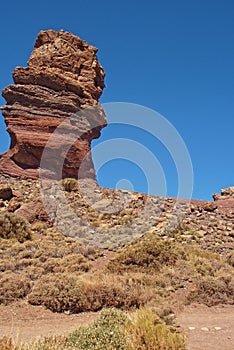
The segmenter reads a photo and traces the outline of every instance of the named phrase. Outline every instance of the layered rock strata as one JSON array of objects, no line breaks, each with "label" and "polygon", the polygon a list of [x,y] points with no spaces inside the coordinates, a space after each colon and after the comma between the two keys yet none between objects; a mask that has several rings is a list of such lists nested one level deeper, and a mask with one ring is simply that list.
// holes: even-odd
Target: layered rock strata
[{"label": "layered rock strata", "polygon": [[[49,166],[49,177],[65,177],[96,178],[90,150],[91,141],[100,136],[100,131],[106,124],[105,116],[98,102],[103,90],[105,73],[96,56],[97,49],[69,32],[48,30],[40,32],[36,40],[34,48],[29,60],[27,68],[17,67],[13,74],[14,83],[3,90],[2,94],[8,103],[1,108],[11,139],[11,143],[9,151],[0,156],[0,172],[16,177],[37,179],[39,175],[43,151],[47,146],[47,162]],[[62,161],[61,175],[57,173]],[[55,132],[61,124],[60,132]],[[48,142],[53,133],[52,142]],[[82,165],[82,173],[78,171]]]}]

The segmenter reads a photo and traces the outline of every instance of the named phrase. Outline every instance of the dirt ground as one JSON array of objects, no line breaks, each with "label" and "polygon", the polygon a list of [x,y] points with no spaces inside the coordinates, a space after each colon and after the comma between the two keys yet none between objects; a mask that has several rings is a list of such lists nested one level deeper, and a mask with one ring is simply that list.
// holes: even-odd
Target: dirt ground
[{"label": "dirt ground", "polygon": [[50,311],[41,306],[33,306],[24,301],[12,304],[8,306],[0,305],[0,339],[4,336],[12,337],[16,342],[29,342],[38,338],[53,335],[64,335],[71,332],[81,326],[87,325],[94,321],[98,317],[98,313],[91,312],[74,315],[65,314],[65,313],[58,314]]},{"label": "dirt ground", "polygon": [[181,326],[184,332],[188,337],[188,350],[234,350],[234,306],[219,306],[210,308],[202,305],[192,305],[194,306],[187,307],[177,315],[177,321]]},{"label": "dirt ground", "polygon": [[[80,326],[84,326],[90,324],[98,317],[99,313],[90,312],[76,315],[60,314],[53,313],[41,306],[32,306],[23,301],[6,306],[0,305],[0,339],[4,336],[9,336],[18,342],[29,342],[35,339],[51,335],[64,335],[74,330]],[[188,350],[234,350],[234,306],[220,306],[211,308],[199,305],[194,305],[185,308],[183,311],[178,312],[177,317],[177,321],[181,326],[184,332],[188,337]]]}]

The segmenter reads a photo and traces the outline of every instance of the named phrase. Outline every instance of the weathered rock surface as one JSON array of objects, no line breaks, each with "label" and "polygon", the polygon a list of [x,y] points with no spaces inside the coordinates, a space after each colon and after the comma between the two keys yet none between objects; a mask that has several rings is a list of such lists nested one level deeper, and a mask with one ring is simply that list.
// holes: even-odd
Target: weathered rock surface
[{"label": "weathered rock surface", "polygon": [[[8,103],[1,108],[11,139],[11,145],[9,151],[0,156],[0,171],[11,176],[26,178],[38,178],[42,153],[50,137],[57,127],[63,123],[62,131],[56,136],[47,148],[48,152],[49,177],[61,177],[57,173],[58,164],[60,160],[64,161],[62,169],[62,177],[78,177],[78,172],[83,160],[82,171],[79,175],[80,178],[96,178],[90,151],[90,144],[93,139],[100,137],[100,131],[106,124],[105,116],[98,103],[104,87],[104,71],[97,59],[96,53],[97,49],[69,32],[48,30],[40,32],[36,40],[34,48],[29,60],[27,68],[17,67],[13,74],[14,84],[4,89],[2,94]],[[95,107],[95,109],[81,114],[76,112],[85,110],[89,107]],[[66,155],[65,149],[69,149]]]}]

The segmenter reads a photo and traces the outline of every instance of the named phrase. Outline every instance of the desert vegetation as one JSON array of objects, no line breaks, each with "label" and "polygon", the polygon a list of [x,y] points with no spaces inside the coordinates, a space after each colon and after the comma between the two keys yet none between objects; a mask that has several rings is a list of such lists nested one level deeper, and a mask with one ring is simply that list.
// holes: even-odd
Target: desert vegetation
[{"label": "desert vegetation", "polygon": [[27,220],[20,216],[13,213],[2,213],[4,214],[0,214],[0,238],[7,239],[11,238],[16,239],[20,242],[23,242],[31,238],[31,228]]},{"label": "desert vegetation", "polygon": [[185,337],[177,331],[175,327],[167,325],[156,313],[149,309],[144,308],[128,314],[116,309],[104,309],[97,320],[90,326],[85,328],[81,327],[67,336],[59,337],[49,337],[29,344],[19,345],[15,344],[11,339],[3,338],[0,342],[1,349],[8,350],[70,350],[74,349],[85,350],[133,350],[137,349],[148,350],[156,349],[161,350],[185,350]]},{"label": "desert vegetation", "polygon": [[[88,311],[101,311],[101,315],[96,322],[88,327],[79,329],[65,337],[58,336],[46,338],[31,344],[18,344],[7,338],[1,339],[0,348],[5,350],[86,349],[124,349],[128,350],[139,349],[158,349],[173,350],[185,349],[185,339],[175,326],[175,309],[191,303],[200,303],[209,306],[221,304],[233,304],[234,286],[233,267],[233,251],[226,246],[217,252],[216,247],[224,247],[218,240],[222,239],[221,233],[213,234],[214,242],[206,243],[203,232],[187,222],[169,230],[156,230],[157,226],[154,222],[151,229],[138,238],[130,234],[133,229],[147,229],[134,220],[144,204],[144,196],[135,195],[130,208],[121,210],[116,214],[103,214],[90,208],[77,189],[77,181],[73,179],[62,180],[66,198],[83,217],[91,227],[95,227],[103,236],[105,245],[99,248],[89,244],[92,237],[85,236],[83,241],[76,238],[80,228],[75,227],[74,238],[65,236],[54,228],[45,220],[36,219],[31,223],[14,211],[19,206],[16,198],[2,201],[0,209],[0,304],[6,305],[23,300],[32,305],[41,305],[53,312],[73,314]],[[25,197],[25,205],[38,196],[38,184],[23,182],[22,188],[17,187]],[[110,197],[111,191],[103,190],[103,201]],[[210,224],[213,231],[216,227],[213,220]],[[230,244],[230,236],[227,231],[228,242]],[[104,259],[110,252],[111,258]],[[130,236],[132,243],[127,243]],[[205,215],[201,209],[198,213]],[[100,263],[105,260],[105,264]]]}]

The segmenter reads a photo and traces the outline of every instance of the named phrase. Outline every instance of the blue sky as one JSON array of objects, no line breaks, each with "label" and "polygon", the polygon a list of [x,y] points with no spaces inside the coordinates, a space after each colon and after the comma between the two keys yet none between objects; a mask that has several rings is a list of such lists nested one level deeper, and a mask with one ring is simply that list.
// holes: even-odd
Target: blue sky
[{"label": "blue sky", "polygon": [[[106,88],[101,99],[101,103],[114,102],[129,102],[139,104],[157,111],[173,124],[185,142],[192,160],[194,172],[194,186],[193,199],[211,199],[211,193],[219,192],[221,188],[233,185],[234,164],[233,160],[234,140],[233,134],[234,124],[234,2],[230,0],[150,0],[146,1],[128,0],[52,1],[39,0],[41,2],[23,1],[1,2],[1,37],[0,80],[1,90],[12,82],[11,74],[16,66],[25,66],[38,32],[42,29],[62,29],[70,31],[99,48],[98,57],[106,72]],[[176,196],[178,183],[175,165],[166,150],[158,141],[143,133],[120,125],[115,127],[112,125],[103,130],[101,139],[95,141],[93,145],[115,137],[136,139],[155,153],[164,171],[167,185],[167,195]],[[131,182],[134,190],[147,192],[146,180],[141,168],[129,161],[113,160],[102,167],[97,175],[101,185],[114,188],[117,183]],[[1,116],[0,119],[0,153],[8,149],[9,142]],[[2,97],[0,103],[5,104]]]}]

